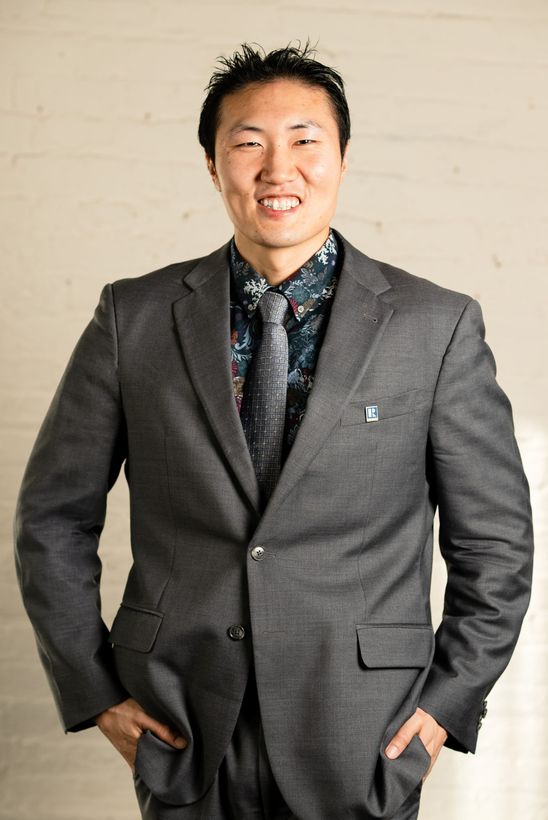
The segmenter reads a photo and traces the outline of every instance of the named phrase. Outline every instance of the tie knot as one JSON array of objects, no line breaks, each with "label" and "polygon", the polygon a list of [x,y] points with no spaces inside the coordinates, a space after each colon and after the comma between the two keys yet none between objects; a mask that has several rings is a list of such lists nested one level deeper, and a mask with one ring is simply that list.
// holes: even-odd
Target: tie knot
[{"label": "tie knot", "polygon": [[289,314],[291,309],[289,302],[283,293],[270,290],[266,290],[261,297],[258,303],[258,307],[262,316],[263,322],[271,322],[283,326]]}]

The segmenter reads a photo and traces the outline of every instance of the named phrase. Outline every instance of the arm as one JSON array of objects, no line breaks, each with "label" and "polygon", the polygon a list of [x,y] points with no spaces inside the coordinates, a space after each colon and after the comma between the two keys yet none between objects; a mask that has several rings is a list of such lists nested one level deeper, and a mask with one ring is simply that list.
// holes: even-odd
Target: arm
[{"label": "arm", "polygon": [[484,339],[485,332],[479,303],[471,299],[462,312],[445,355],[439,375],[430,422],[427,464],[433,497],[439,505],[440,547],[448,572],[442,621],[437,631],[434,659],[414,713],[400,728],[384,749],[388,757],[397,757],[417,733],[432,757],[426,779],[444,745],[457,751],[474,753],[488,694],[511,658],[530,599],[533,561],[533,539],[528,487],[515,440],[510,402],[497,384],[494,358]]},{"label": "arm", "polygon": [[485,329],[479,304],[471,299],[463,310],[441,367],[430,422],[430,447],[428,460],[433,494],[439,506],[440,532],[440,550],[448,569],[442,621],[437,631],[434,659],[419,700],[419,707],[431,715],[449,734],[444,745],[462,752],[475,752],[486,697],[509,662],[517,641],[530,598],[533,562],[533,538],[528,486],[515,439],[510,403],[496,381],[496,367],[491,351],[484,340]]},{"label": "arm", "polygon": [[26,469],[18,498],[15,521],[15,548],[17,573],[24,604],[34,628],[39,653],[66,732],[94,726],[93,716],[129,697],[117,678],[111,659],[107,628],[102,620],[99,587],[102,566],[97,551],[105,518],[107,493],[115,482],[126,455],[126,437],[117,373],[117,343],[112,288],[108,284],[103,290],[93,318],[82,335],[72,355],[40,430]]}]

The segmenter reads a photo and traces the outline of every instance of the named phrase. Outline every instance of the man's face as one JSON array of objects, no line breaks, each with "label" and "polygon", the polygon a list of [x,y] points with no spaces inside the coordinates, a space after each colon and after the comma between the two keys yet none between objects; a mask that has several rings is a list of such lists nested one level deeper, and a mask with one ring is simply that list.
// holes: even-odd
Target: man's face
[{"label": "man's face", "polygon": [[261,84],[250,85],[225,97],[222,102],[215,146],[215,166],[206,154],[208,167],[216,188],[220,191],[229,216],[234,225],[236,239],[243,237],[242,245],[260,250],[266,248],[284,248],[317,244],[318,249],[325,240],[336,205],[339,187],[346,168],[346,156],[341,160],[338,128],[327,93],[323,89],[292,80],[283,79]]}]

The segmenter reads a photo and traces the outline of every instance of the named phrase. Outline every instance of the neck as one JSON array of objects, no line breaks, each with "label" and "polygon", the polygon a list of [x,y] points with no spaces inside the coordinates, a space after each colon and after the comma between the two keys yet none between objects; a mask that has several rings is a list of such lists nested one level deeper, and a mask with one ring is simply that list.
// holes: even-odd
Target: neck
[{"label": "neck", "polygon": [[295,246],[283,247],[270,247],[259,245],[249,240],[237,229],[234,236],[236,247],[243,258],[261,275],[265,277],[269,285],[276,286],[289,277],[305,263],[316,252],[320,249],[325,242],[329,234],[329,225],[323,231],[306,241]]}]

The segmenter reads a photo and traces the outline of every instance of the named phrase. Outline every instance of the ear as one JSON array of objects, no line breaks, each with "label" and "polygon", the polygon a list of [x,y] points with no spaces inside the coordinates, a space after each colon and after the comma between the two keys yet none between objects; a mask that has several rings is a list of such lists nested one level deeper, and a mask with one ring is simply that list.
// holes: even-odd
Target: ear
[{"label": "ear", "polygon": [[218,178],[214,163],[210,156],[205,152],[205,157],[207,168],[214,185],[217,191],[221,192],[221,188],[219,178]]},{"label": "ear", "polygon": [[348,166],[348,155],[349,151],[350,139],[349,139],[346,144],[343,155],[341,165],[341,179],[343,178],[347,170]]}]

